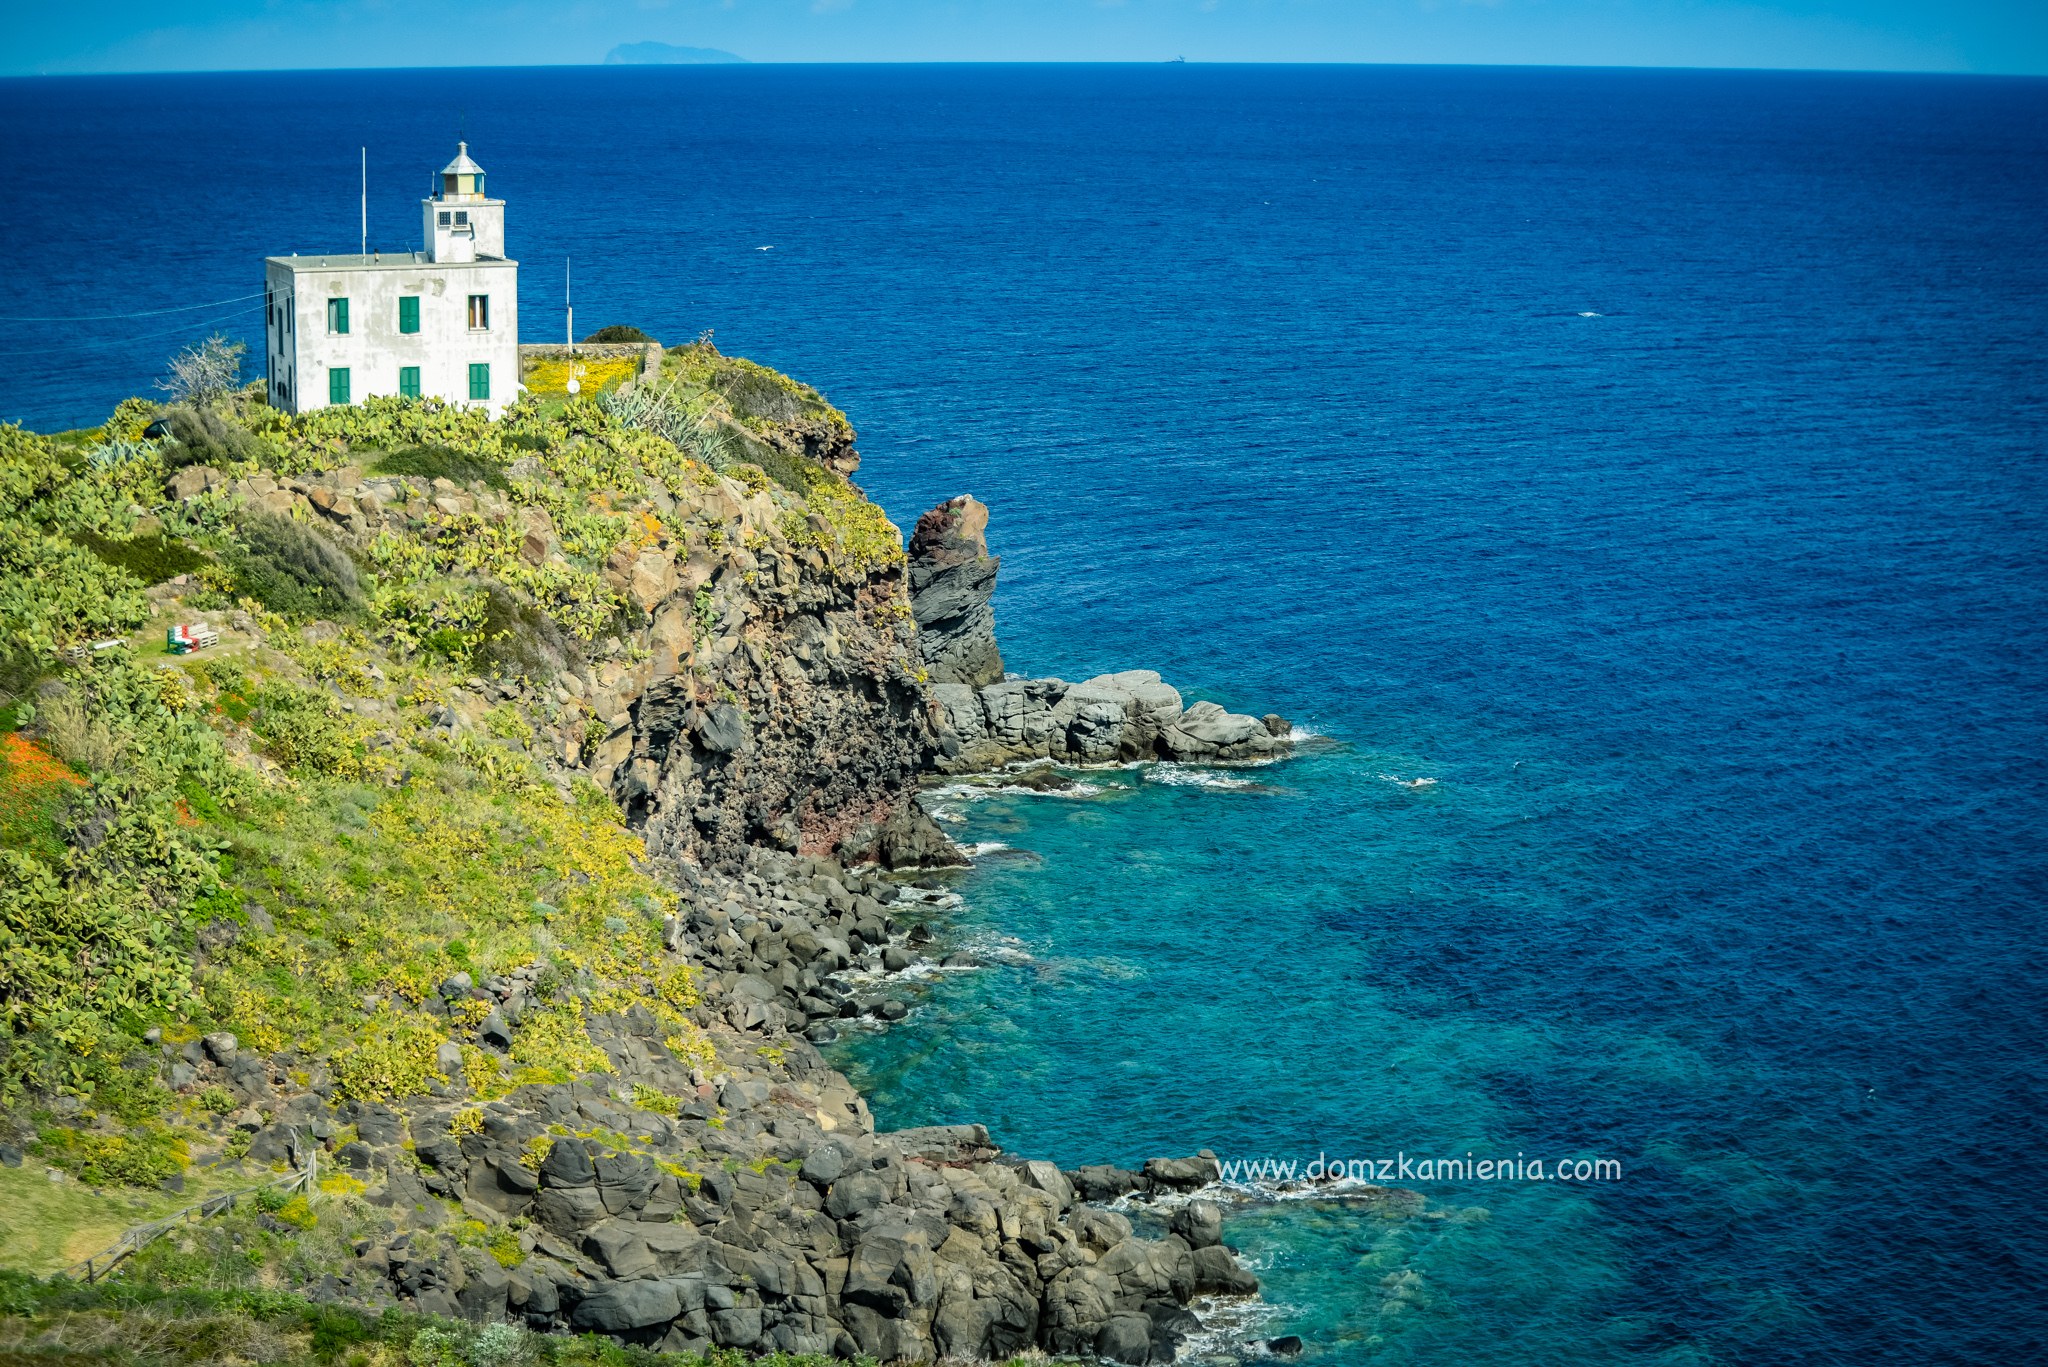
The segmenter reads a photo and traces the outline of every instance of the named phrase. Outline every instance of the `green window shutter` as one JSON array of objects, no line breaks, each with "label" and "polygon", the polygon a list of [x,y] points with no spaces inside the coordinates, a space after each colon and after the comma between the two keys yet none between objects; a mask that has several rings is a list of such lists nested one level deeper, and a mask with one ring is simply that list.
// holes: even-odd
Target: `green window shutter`
[{"label": "green window shutter", "polygon": [[399,392],[402,397],[416,398],[420,396],[420,367],[402,367],[399,372]]},{"label": "green window shutter", "polygon": [[474,400],[488,400],[490,396],[490,366],[486,363],[474,363],[469,366],[469,399]]},{"label": "green window shutter", "polygon": [[345,368],[330,368],[328,373],[329,381],[329,403],[337,405],[347,405],[350,401],[350,370]]},{"label": "green window shutter", "polygon": [[419,312],[419,296],[402,296],[399,301],[399,331],[403,334],[416,334],[420,331]]},{"label": "green window shutter", "polygon": [[346,334],[350,332],[349,319],[349,300],[345,298],[333,298],[328,301],[328,323],[330,334]]}]

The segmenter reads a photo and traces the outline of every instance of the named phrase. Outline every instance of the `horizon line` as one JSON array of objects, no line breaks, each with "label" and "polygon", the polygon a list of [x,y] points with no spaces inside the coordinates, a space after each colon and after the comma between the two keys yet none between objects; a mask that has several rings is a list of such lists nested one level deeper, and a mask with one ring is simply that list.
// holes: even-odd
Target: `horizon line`
[{"label": "horizon line", "polygon": [[744,58],[731,62],[617,63],[603,61],[505,64],[460,64],[305,67],[180,67],[153,69],[0,73],[0,80],[105,79],[114,77],[460,71],[547,71],[589,69],[621,71],[729,71],[750,67],[942,67],[946,66],[1117,67],[1201,66],[1216,67],[1357,67],[1496,70],[1692,72],[1738,72],[1813,75],[1903,75],[1983,79],[2048,79],[2048,71],[1978,71],[1920,67],[1889,68],[1599,63],[1356,61],[1277,59],[1257,61],[1223,61],[1177,58],[1145,59],[1007,59],[791,60],[761,61]]}]

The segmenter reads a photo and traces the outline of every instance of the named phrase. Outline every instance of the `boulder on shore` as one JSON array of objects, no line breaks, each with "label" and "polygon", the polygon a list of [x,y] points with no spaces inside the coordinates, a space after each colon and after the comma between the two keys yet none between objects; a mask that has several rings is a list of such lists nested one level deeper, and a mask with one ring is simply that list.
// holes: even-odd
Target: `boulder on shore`
[{"label": "boulder on shore", "polygon": [[1048,759],[1069,764],[1110,764],[1159,759],[1194,762],[1247,762],[1273,758],[1292,751],[1291,728],[1281,716],[1241,716],[1208,701],[1185,706],[1180,694],[1154,671],[1132,670],[1100,675],[1077,684],[1054,678],[1030,679],[1006,676],[995,635],[991,602],[1000,562],[987,553],[988,508],[969,494],[935,506],[920,518],[909,545],[909,587],[920,655],[927,671],[926,699],[938,746],[935,768],[951,773],[993,769],[1017,762]]},{"label": "boulder on shore", "polygon": [[1037,759],[1072,764],[1100,764],[1158,760],[1189,762],[1258,762],[1292,752],[1291,727],[1281,718],[1231,713],[1211,701],[1184,705],[1181,695],[1152,670],[1131,670],[1097,676],[1076,685],[1059,679],[1006,679],[975,689],[959,684],[937,684],[929,688],[940,742],[939,768],[946,772],[969,772]]}]

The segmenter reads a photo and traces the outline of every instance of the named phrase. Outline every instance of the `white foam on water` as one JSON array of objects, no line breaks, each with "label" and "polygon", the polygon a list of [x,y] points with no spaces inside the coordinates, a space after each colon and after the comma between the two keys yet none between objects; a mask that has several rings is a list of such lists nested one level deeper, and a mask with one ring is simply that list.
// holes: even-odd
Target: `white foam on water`
[{"label": "white foam on water", "polygon": [[926,789],[918,795],[922,801],[936,800],[960,802],[977,802],[1015,796],[1076,799],[1098,795],[1104,790],[1102,785],[1080,780],[1071,780],[1064,788],[1042,789],[1018,783],[954,783]]},{"label": "white foam on water", "polygon": [[1226,790],[1254,789],[1263,786],[1254,780],[1172,762],[1161,762],[1153,766],[1145,775],[1146,780],[1171,786],[1190,786]]},{"label": "white foam on water", "polygon": [[1377,1184],[1366,1180],[1344,1177],[1322,1181],[1291,1179],[1282,1181],[1221,1179],[1187,1191],[1173,1191],[1123,1195],[1108,1203],[1111,1209],[1131,1209],[1169,1212],[1201,1199],[1226,1208],[1269,1203],[1324,1200],[1364,1200],[1413,1197],[1410,1189]]},{"label": "white foam on water", "polygon": [[1182,1348],[1181,1357],[1199,1357],[1214,1354],[1246,1354],[1258,1357],[1271,1356],[1264,1344],[1286,1319],[1295,1313],[1294,1307],[1270,1302],[1255,1295],[1245,1297],[1199,1296],[1187,1306],[1201,1323],[1201,1331],[1189,1335]]},{"label": "white foam on water", "polygon": [[965,905],[964,899],[959,893],[945,889],[927,889],[898,883],[898,898],[941,908],[952,909]]},{"label": "white foam on water", "polygon": [[961,950],[981,960],[983,964],[1031,965],[1039,962],[1022,940],[1016,937],[991,933],[970,938],[960,946]]},{"label": "white foam on water", "polygon": [[933,800],[960,801],[981,801],[993,795],[994,790],[984,785],[960,783],[953,783],[923,790],[918,796],[921,803]]}]

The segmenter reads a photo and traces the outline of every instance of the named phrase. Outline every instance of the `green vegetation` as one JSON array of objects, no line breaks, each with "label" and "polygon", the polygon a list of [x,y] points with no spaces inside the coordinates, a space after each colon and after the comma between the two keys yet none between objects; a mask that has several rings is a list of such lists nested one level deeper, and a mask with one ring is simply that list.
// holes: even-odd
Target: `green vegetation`
[{"label": "green vegetation", "polygon": [[208,557],[177,540],[163,535],[139,536],[124,541],[97,535],[91,532],[79,532],[73,538],[109,564],[127,571],[145,584],[162,583],[178,575],[191,573],[211,563]]},{"label": "green vegetation", "polygon": [[252,516],[239,525],[239,540],[229,551],[236,592],[287,618],[354,617],[364,605],[355,565],[337,545],[306,524],[278,516]]},{"label": "green vegetation", "polygon": [[[129,1227],[163,1218],[217,1193],[221,1186],[196,1174],[181,1194],[126,1186],[94,1187],[59,1174],[64,1180],[53,1180],[42,1164],[30,1159],[18,1168],[0,1167],[0,1239],[9,1268],[42,1276],[52,1275],[108,1248]],[[229,1188],[249,1185],[245,1178],[226,1184]]]},{"label": "green vegetation", "polygon": [[845,415],[828,403],[816,389],[747,359],[722,356],[707,339],[669,351],[664,358],[664,377],[679,384],[687,400],[701,394],[714,396],[728,415],[758,434],[777,424],[802,419],[817,419],[842,432],[850,442],[853,430]]},{"label": "green vegetation", "polygon": [[181,1173],[189,1160],[189,1150],[176,1132],[142,1125],[124,1132],[102,1133],[53,1125],[42,1128],[36,1150],[54,1167],[94,1186],[119,1185],[149,1188]]},{"label": "green vegetation", "polygon": [[10,1363],[109,1364],[113,1367],[177,1367],[196,1362],[259,1362],[279,1367],[749,1367],[834,1367],[831,1358],[777,1353],[756,1357],[732,1349],[703,1354],[666,1354],[593,1336],[569,1337],[532,1334],[508,1324],[478,1325],[439,1321],[393,1309],[379,1315],[315,1302],[258,1285],[251,1271],[276,1236],[251,1221],[233,1223],[241,1248],[210,1238],[187,1239],[192,1248],[166,1257],[145,1254],[130,1276],[93,1286],[41,1282],[19,1273],[0,1273],[0,1357]]},{"label": "green vegetation", "polygon": [[[248,1180],[216,1166],[252,1152],[244,1093],[215,1084],[174,1094],[158,1081],[166,1054],[216,1030],[297,1079],[324,1070],[338,1099],[395,1100],[456,1083],[484,1103],[521,1086],[611,1072],[592,1025],[629,1009],[651,1014],[678,1058],[714,1069],[692,969],[662,947],[662,919],[678,908],[607,793],[546,775],[540,762],[589,720],[588,694],[554,687],[564,663],[644,661],[648,615],[623,586],[649,550],[666,566],[745,551],[821,559],[854,577],[901,563],[896,530],[838,474],[765,438],[783,421],[844,422],[816,393],[703,344],[664,372],[690,431],[712,434],[688,449],[584,396],[551,411],[522,401],[499,422],[423,400],[380,399],[288,420],[242,390],[169,410],[170,437],[142,439],[158,407],[126,401],[103,427],[52,438],[0,425],[0,1135],[27,1151],[22,1168],[0,1168],[0,1225],[10,1265],[46,1273],[103,1248],[121,1229],[183,1205],[161,1185],[202,1193]],[[653,1363],[617,1346],[521,1338],[510,1357],[471,1332],[400,1318],[364,1321],[260,1289],[339,1258],[364,1216],[353,1179],[337,1171],[315,1193],[260,1196],[235,1216],[165,1238],[130,1261],[119,1288],[65,1289],[0,1274],[0,1353],[146,1363],[212,1357],[269,1361]],[[413,495],[369,532],[232,486],[263,475],[259,490],[331,471],[405,478]],[[459,971],[479,981],[521,970],[536,981],[505,1053],[474,1043],[486,1004],[441,998],[440,985]],[[684,602],[683,637],[705,641],[744,620],[729,591],[705,586]],[[164,654],[164,627],[202,617],[219,627],[223,643],[195,656]],[[523,1253],[495,1230],[463,1246],[512,1267]],[[674,1116],[679,1099],[640,1088],[637,1105]],[[435,478],[466,490],[463,501],[431,497]]]},{"label": "green vegetation", "polygon": [[483,485],[502,490],[509,488],[503,465],[500,461],[466,453],[444,445],[410,447],[378,458],[373,467],[377,474],[419,477],[430,481],[437,478],[445,478],[459,485]]}]

